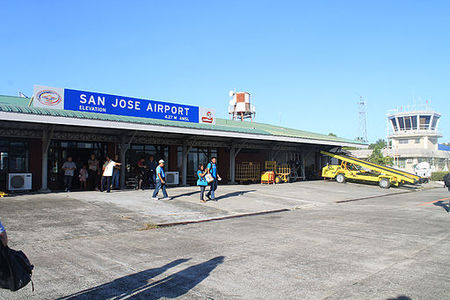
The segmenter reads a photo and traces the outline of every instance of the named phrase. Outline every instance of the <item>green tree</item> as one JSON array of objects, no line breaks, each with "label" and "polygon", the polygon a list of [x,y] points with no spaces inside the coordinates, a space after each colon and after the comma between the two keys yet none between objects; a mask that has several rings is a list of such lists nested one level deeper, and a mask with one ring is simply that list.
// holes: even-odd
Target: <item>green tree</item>
[{"label": "green tree", "polygon": [[393,158],[388,156],[384,158],[382,150],[386,147],[386,143],[384,139],[379,139],[374,143],[369,145],[369,149],[373,149],[372,153],[369,157],[369,161],[378,164],[387,165],[392,166],[393,162]]},{"label": "green tree", "polygon": [[333,133],[329,133],[328,136],[338,137],[337,136],[337,135]]},{"label": "green tree", "polygon": [[369,161],[378,164],[384,164],[384,158],[381,149],[377,147],[373,149],[372,153],[369,157]]},{"label": "green tree", "polygon": [[382,148],[386,147],[386,141],[383,139],[378,139],[376,142],[369,145],[369,149],[373,149],[377,148],[384,149]]}]

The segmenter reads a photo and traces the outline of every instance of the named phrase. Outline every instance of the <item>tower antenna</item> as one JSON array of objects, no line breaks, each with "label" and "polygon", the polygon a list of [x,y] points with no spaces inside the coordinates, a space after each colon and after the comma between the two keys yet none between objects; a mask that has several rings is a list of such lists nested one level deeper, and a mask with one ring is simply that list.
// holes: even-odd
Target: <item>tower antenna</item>
[{"label": "tower antenna", "polygon": [[357,103],[358,107],[358,114],[359,124],[358,128],[359,128],[358,136],[358,140],[365,142],[368,142],[367,135],[367,119],[366,114],[367,105],[366,101],[363,96],[360,96],[360,97]]}]

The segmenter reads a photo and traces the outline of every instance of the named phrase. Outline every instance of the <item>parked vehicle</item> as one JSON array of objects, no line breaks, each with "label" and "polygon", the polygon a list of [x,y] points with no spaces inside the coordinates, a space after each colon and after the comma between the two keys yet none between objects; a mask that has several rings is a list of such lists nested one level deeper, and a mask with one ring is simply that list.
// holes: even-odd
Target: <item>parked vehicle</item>
[{"label": "parked vehicle", "polygon": [[339,165],[327,165],[322,170],[322,177],[336,179],[336,182],[343,183],[348,180],[367,182],[377,182],[381,188],[390,188],[391,185],[398,186],[406,183],[413,184],[421,183],[424,180],[420,176],[390,167],[377,164],[343,154],[335,154],[324,151],[321,151],[322,154],[338,159],[342,163]]}]

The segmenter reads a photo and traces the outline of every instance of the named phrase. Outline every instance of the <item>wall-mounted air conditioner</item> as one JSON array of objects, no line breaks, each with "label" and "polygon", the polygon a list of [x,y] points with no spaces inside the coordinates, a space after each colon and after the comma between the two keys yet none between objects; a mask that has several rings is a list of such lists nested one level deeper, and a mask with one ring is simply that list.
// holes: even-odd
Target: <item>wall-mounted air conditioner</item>
[{"label": "wall-mounted air conditioner", "polygon": [[175,172],[166,172],[166,184],[169,185],[178,185],[179,183],[179,172],[177,171],[173,171]]},{"label": "wall-mounted air conditioner", "polygon": [[31,190],[32,188],[32,174],[30,173],[9,173],[8,176],[8,190],[13,191]]}]

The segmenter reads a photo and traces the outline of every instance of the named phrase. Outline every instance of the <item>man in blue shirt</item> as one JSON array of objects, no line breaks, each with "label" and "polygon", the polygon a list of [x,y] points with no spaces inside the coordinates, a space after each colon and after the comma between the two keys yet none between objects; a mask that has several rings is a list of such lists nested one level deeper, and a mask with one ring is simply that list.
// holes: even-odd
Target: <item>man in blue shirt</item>
[{"label": "man in blue shirt", "polygon": [[154,200],[158,200],[157,194],[158,195],[160,189],[162,190],[164,198],[161,200],[170,200],[170,199],[166,191],[166,184],[165,179],[164,164],[165,164],[164,160],[160,160],[159,163],[158,167],[156,169],[156,185],[152,198]]},{"label": "man in blue shirt", "polygon": [[1,222],[1,219],[0,222],[0,239],[2,243],[6,248],[8,241],[8,240],[6,231]]},{"label": "man in blue shirt", "polygon": [[216,157],[212,157],[211,161],[207,166],[207,173],[210,173],[214,180],[210,183],[210,189],[206,196],[207,196],[207,198],[211,200],[215,200],[215,192],[217,189],[218,185],[218,181],[222,180],[218,173],[217,168],[217,161]]}]

